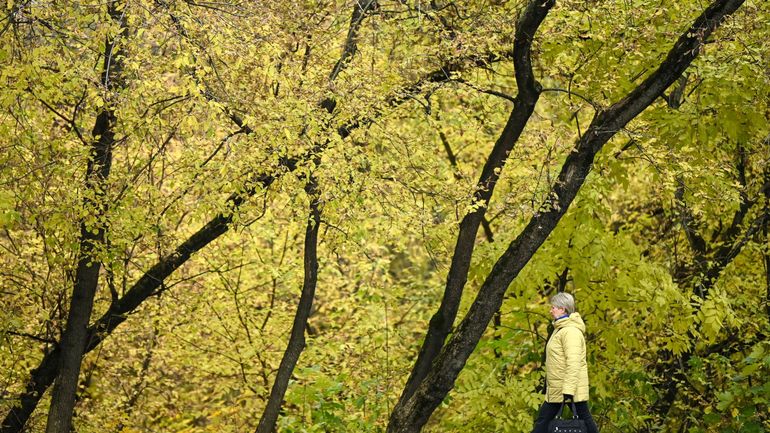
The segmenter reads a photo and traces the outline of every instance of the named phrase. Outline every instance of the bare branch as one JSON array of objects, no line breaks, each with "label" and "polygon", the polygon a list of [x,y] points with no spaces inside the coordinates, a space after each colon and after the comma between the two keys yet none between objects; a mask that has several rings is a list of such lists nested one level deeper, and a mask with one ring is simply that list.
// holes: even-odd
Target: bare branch
[{"label": "bare branch", "polygon": [[55,345],[59,343],[55,340],[53,340],[48,338],[42,337],[32,334],[22,332],[10,331],[3,331],[3,333],[10,335],[27,338],[40,342]]}]

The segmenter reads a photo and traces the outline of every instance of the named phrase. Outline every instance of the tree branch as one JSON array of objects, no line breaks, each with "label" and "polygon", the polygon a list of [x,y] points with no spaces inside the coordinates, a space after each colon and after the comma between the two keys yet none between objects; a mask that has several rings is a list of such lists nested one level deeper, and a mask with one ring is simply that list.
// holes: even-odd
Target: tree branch
[{"label": "tree branch", "polygon": [[541,92],[560,92],[568,94],[570,96],[575,96],[589,104],[595,111],[599,111],[602,109],[601,105],[582,95],[570,90],[558,88],[543,88]]},{"label": "tree branch", "polygon": [[[462,176],[459,171],[457,160],[445,133],[443,131],[439,131],[439,136],[450,163],[455,170],[454,176],[456,180],[461,180]],[[481,224],[488,242],[494,242],[494,238],[489,221],[485,214],[481,220]]]},{"label": "tree branch", "polygon": [[[87,329],[90,336],[87,351],[93,350],[110,334],[143,302],[154,293],[161,283],[196,252],[215,240],[227,231],[232,220],[232,213],[222,213],[215,216],[193,235],[183,242],[171,253],[158,260],[126,293],[118,302],[114,303],[104,315]],[[0,433],[19,433],[27,422],[46,390],[50,386],[58,372],[59,350],[58,345],[42,359],[36,368],[30,371],[30,376],[23,392],[19,395],[17,404],[9,410],[0,427]],[[407,100],[403,95],[417,94],[428,83],[438,83],[448,80],[452,71],[459,71],[500,61],[509,57],[510,53],[464,57],[445,65],[397,91],[387,101],[388,106],[396,107]],[[310,159],[312,155],[320,153],[323,149],[317,147],[313,152],[297,158],[280,158],[278,169],[271,173],[258,173],[251,176],[244,193],[230,195],[224,202],[225,208],[235,212],[243,202],[260,189],[267,189],[284,174],[295,170],[298,165]],[[364,120],[339,126],[337,132],[342,139],[346,138],[356,129],[373,121],[375,117],[369,117]],[[250,135],[254,132],[239,116],[226,107],[224,113],[245,133]]]},{"label": "tree branch", "polygon": [[27,338],[43,343],[57,345],[58,341],[51,339],[42,337],[32,334],[22,332],[10,331],[3,331],[3,333],[10,335]]},{"label": "tree branch", "polygon": [[460,78],[456,78],[451,81],[463,84],[481,93],[487,94],[499,97],[515,104],[517,99],[503,92],[498,91],[489,89],[484,89],[480,88],[464,79]]},{"label": "tree branch", "polygon": [[329,76],[329,81],[333,82],[342,70],[346,67],[350,60],[355,54],[357,50],[357,44],[360,27],[363,21],[371,12],[377,8],[377,0],[356,0],[354,4],[349,27],[342,55],[335,65]]}]

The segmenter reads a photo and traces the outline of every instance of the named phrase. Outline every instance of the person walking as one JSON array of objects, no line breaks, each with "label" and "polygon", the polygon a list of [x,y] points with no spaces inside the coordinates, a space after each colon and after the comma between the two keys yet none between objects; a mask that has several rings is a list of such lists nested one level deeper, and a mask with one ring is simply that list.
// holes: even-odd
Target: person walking
[{"label": "person walking", "polygon": [[588,433],[598,433],[599,431],[590,413],[588,405],[589,393],[589,382],[586,356],[585,325],[580,315],[577,311],[573,296],[564,291],[553,296],[550,300],[551,307],[550,312],[554,320],[554,330],[546,345],[546,392],[545,401],[540,408],[532,433],[548,433],[548,423],[556,417],[564,402],[573,401],[575,405],[577,416],[585,422]]}]

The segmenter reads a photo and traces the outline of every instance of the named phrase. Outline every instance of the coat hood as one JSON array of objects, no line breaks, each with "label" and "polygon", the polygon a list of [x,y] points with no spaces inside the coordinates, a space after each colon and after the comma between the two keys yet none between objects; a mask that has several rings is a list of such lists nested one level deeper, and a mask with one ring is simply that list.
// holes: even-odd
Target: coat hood
[{"label": "coat hood", "polygon": [[557,320],[554,323],[554,329],[557,330],[567,327],[575,327],[579,329],[584,335],[586,331],[586,327],[579,313],[575,312],[571,314],[570,313],[569,317]]}]

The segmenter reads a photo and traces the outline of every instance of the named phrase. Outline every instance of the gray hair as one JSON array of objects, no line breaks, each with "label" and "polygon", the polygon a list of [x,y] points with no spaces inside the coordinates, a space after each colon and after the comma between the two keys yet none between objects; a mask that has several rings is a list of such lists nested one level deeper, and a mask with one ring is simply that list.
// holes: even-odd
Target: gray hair
[{"label": "gray hair", "polygon": [[574,298],[571,294],[564,292],[560,292],[550,298],[550,304],[558,308],[562,308],[565,309],[566,313],[571,314],[576,311],[576,306]]}]

